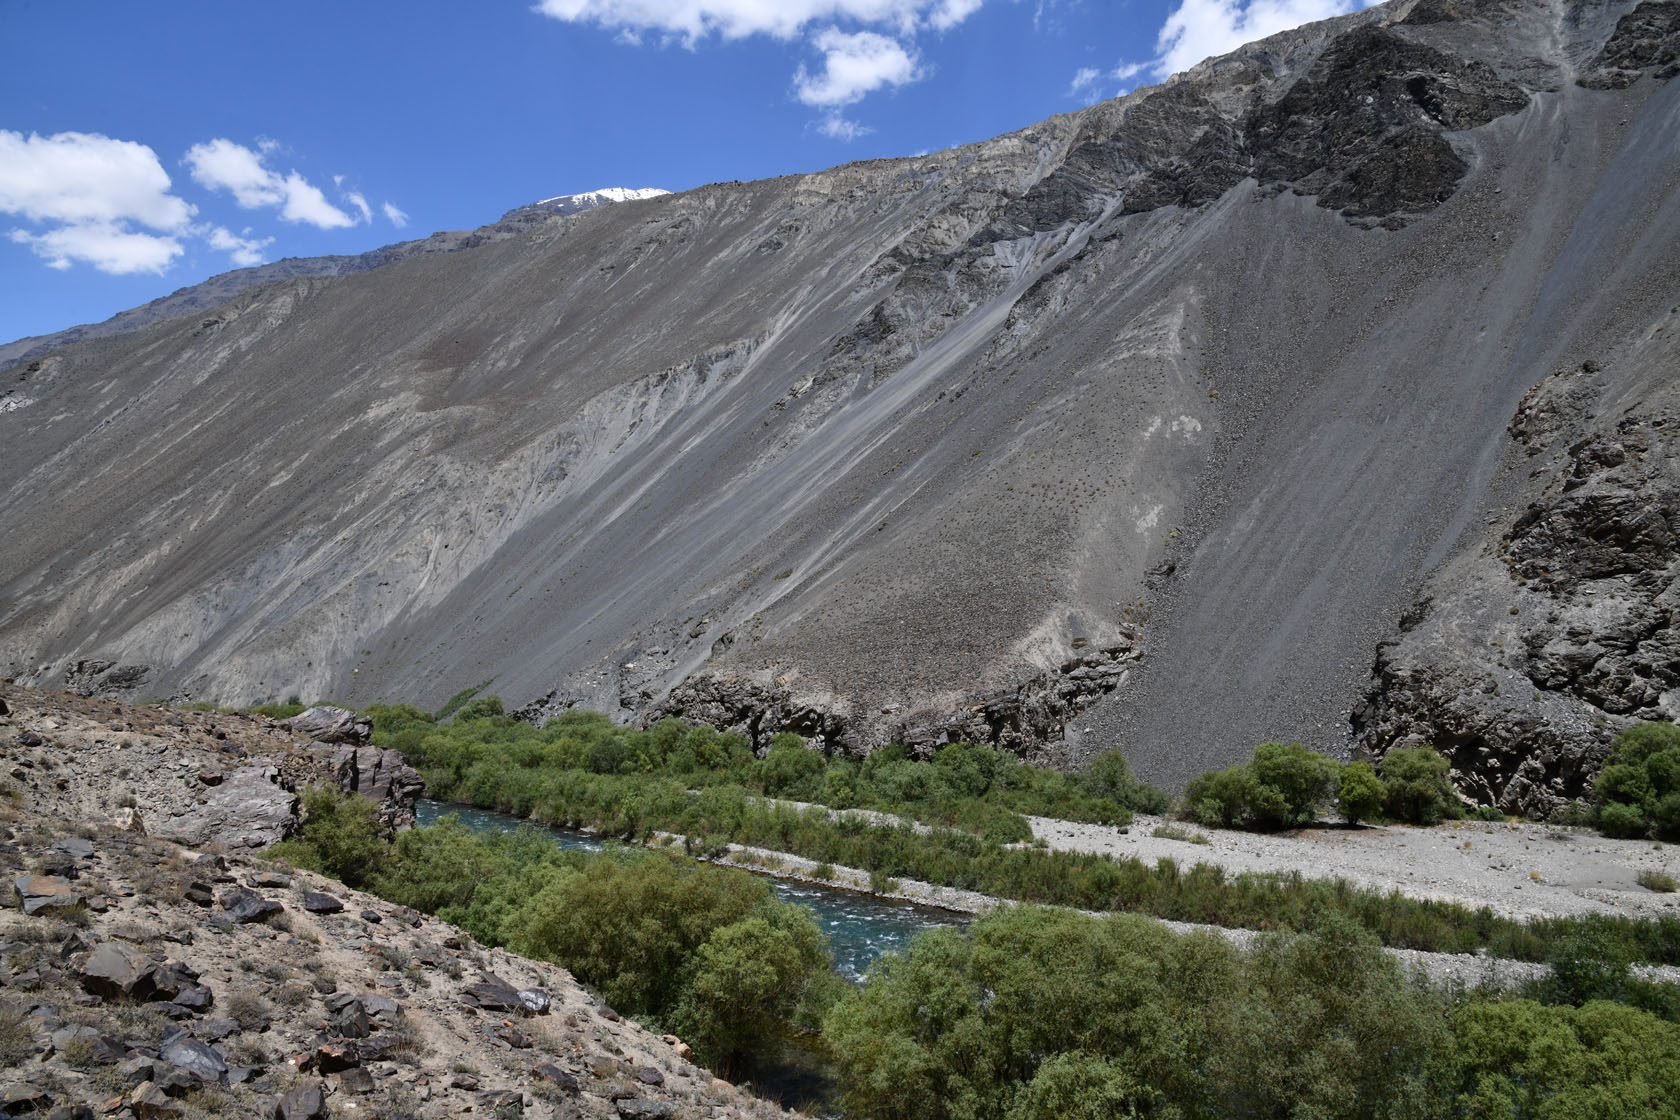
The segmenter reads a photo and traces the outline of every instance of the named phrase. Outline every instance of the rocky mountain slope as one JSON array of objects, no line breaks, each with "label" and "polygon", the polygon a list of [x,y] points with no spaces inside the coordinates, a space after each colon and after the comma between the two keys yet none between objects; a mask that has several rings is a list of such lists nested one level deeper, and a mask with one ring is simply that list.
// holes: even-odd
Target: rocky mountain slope
[{"label": "rocky mountain slope", "polygon": [[[615,202],[658,196],[667,192],[657,189],[610,188],[547,199],[508,211],[494,223],[469,231],[444,231],[424,238],[387,245],[361,254],[285,259],[223,273],[116,315],[100,323],[77,326],[58,332],[0,343],[0,372],[76,341],[124,333],[164,319],[211,312],[247,288],[299,278],[336,276],[373,269],[418,254],[456,251],[516,235],[537,220],[557,215],[573,214]],[[0,392],[0,411],[22,406],[16,384]]]},{"label": "rocky mountain slope", "polygon": [[28,682],[125,697],[410,699],[427,705],[481,683],[533,717],[582,704],[636,720],[677,713],[765,735],[788,727],[840,748],[976,737],[1066,762],[1119,743],[1147,779],[1170,785],[1277,737],[1338,752],[1433,737],[1454,750],[1465,789],[1537,811],[1581,790],[1605,741],[1633,717],[1680,714],[1666,637],[1673,600],[1672,342],[1680,255],[1680,7],[1668,0],[1399,0],[1259,42],[1150,89],[963,149],[754,183],[725,184],[548,219],[466,251],[418,255],[364,272],[247,289],[215,311],[63,348],[25,363],[0,427],[1,512],[16,530],[0,538],[0,666]]},{"label": "rocky mountain slope", "polygon": [[342,751],[261,721],[154,709],[6,688],[0,710],[0,855],[8,869],[0,921],[0,1115],[145,1118],[262,1116],[293,1120],[331,1116],[451,1117],[456,1115],[657,1118],[786,1115],[690,1064],[679,1041],[655,1036],[621,1017],[557,967],[482,948],[451,926],[312,874],[271,866],[252,850],[279,837],[292,820],[293,794],[285,787],[321,771],[321,758]]}]

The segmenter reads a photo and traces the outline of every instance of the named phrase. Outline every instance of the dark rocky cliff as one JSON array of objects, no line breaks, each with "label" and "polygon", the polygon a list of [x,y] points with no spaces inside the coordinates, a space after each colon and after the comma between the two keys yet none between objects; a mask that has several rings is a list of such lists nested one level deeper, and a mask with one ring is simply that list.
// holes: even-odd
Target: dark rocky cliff
[{"label": "dark rocky cliff", "polygon": [[[433,702],[482,681],[534,719],[579,704],[642,720],[670,711],[764,734],[790,727],[842,749],[977,736],[1066,762],[1119,743],[1149,778],[1170,784],[1280,736],[1339,752],[1431,737],[1454,749],[1467,790],[1537,810],[1581,790],[1609,733],[1635,715],[1676,714],[1667,621],[1673,598],[1667,391],[1680,220],[1680,109],[1674,3],[1425,0],[1388,5],[1265,40],[1150,89],[968,148],[545,217],[461,251],[418,254],[352,275],[267,284],[201,313],[62,348],[13,367],[0,432],[6,537],[0,543],[0,666],[26,680],[96,692],[249,701],[293,694]],[[1553,411],[1557,435],[1531,432],[1535,409]]]}]

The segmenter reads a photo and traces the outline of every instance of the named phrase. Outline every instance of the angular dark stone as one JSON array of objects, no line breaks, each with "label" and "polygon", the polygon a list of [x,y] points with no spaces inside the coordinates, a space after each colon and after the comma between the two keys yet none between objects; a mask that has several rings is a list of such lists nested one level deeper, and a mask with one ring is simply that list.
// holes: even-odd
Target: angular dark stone
[{"label": "angular dark stone", "polygon": [[241,888],[235,888],[221,895],[220,903],[230,918],[239,923],[246,923],[265,920],[273,915],[283,912],[283,906],[252,891]]},{"label": "angular dark stone", "polygon": [[523,1096],[518,1090],[488,1090],[478,1094],[477,1107],[481,1112],[494,1117],[503,1118],[522,1116],[524,1109]]},{"label": "angular dark stone", "polygon": [[507,982],[487,973],[484,978],[466,986],[461,989],[462,1000],[469,1005],[492,1011],[523,1011],[524,1005],[518,992]]},{"label": "angular dark stone", "polygon": [[372,728],[371,722],[346,709],[328,705],[318,705],[280,723],[282,728],[323,743],[344,743],[361,744],[370,741]]},{"label": "angular dark stone", "polygon": [[83,898],[65,877],[54,875],[23,874],[14,879],[13,888],[17,903],[26,915],[72,911],[83,905]]},{"label": "angular dark stone", "polygon": [[182,989],[171,1001],[178,1006],[202,1013],[214,1004],[214,996],[210,989],[206,986],[194,984]]},{"label": "angular dark stone", "polygon": [[199,881],[192,881],[183,892],[183,898],[187,901],[202,906],[209,906],[214,900],[213,891],[210,885]]},{"label": "angular dark stone", "polygon": [[204,1085],[204,1080],[191,1071],[181,1068],[170,1068],[159,1073],[154,1077],[153,1085],[168,1096],[178,1098],[201,1090]]},{"label": "angular dark stone", "polygon": [[547,992],[539,988],[521,989],[517,994],[524,1011],[529,1014],[546,1014],[551,1006],[551,998]]},{"label": "angular dark stone", "polygon": [[95,947],[77,971],[82,986],[89,991],[106,998],[132,998],[144,1000],[155,994],[156,988],[151,978],[158,962],[149,954],[120,942],[103,942]]},{"label": "angular dark stone", "polygon": [[571,1074],[552,1064],[547,1063],[536,1066],[532,1071],[534,1076],[574,1095],[581,1091],[581,1083]]},{"label": "angular dark stone", "polygon": [[364,1094],[374,1091],[374,1080],[372,1074],[364,1068],[356,1067],[343,1071],[340,1075],[340,1088],[344,1091],[355,1094]]},{"label": "angular dark stone", "polygon": [[363,909],[360,914],[361,918],[369,923],[378,924],[382,922],[382,916],[377,912],[371,909]]},{"label": "angular dark stone", "polygon": [[349,1041],[327,1042],[316,1049],[316,1067],[323,1073],[340,1072],[360,1065],[361,1059],[354,1042]]},{"label": "angular dark stone", "polygon": [[196,1075],[205,1081],[219,1083],[224,1079],[228,1066],[219,1053],[205,1043],[196,1039],[185,1038],[176,1040],[160,1050],[160,1059]]},{"label": "angular dark stone", "polygon": [[242,1030],[237,1021],[229,1018],[202,1019],[192,1027],[194,1036],[208,1042],[216,1042]]},{"label": "angular dark stone", "polygon": [[635,1076],[637,1080],[645,1084],[657,1086],[665,1084],[665,1079],[663,1073],[654,1067],[642,1066],[635,1069]]},{"label": "angular dark stone", "polygon": [[304,894],[302,906],[305,910],[312,913],[337,913],[344,910],[344,904],[337,898],[329,894],[311,891]]},{"label": "angular dark stone", "polygon": [[276,1107],[275,1120],[323,1120],[327,1115],[325,1099],[321,1082],[310,1081],[291,1090],[283,1096]]},{"label": "angular dark stone", "polygon": [[678,1114],[668,1102],[639,1098],[625,1098],[614,1102],[619,1116],[626,1120],[670,1120]]}]

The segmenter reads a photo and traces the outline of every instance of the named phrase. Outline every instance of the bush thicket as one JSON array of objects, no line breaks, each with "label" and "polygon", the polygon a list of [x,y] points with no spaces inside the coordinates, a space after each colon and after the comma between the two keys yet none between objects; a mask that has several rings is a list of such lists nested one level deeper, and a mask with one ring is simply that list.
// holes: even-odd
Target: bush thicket
[{"label": "bush thicket", "polygon": [[1609,755],[1595,782],[1593,792],[1598,826],[1609,836],[1624,838],[1652,837],[1665,840],[1680,840],[1680,728],[1671,722],[1649,721],[1634,725],[1614,738]]},{"label": "bush thicket", "polygon": [[1065,1116],[1428,1118],[1545,1116],[1668,1117],[1680,1106],[1680,1029],[1639,1009],[1601,1002],[1575,1007],[1479,997],[1453,999],[1408,978],[1368,933],[1338,919],[1307,937],[1271,939],[1249,954],[1207,935],[1172,935],[1156,924],[1123,915],[1102,919],[1025,907],[987,916],[965,934],[947,930],[920,934],[903,955],[889,955],[828,1016],[824,1036],[842,1067],[848,1113],[856,1117],[1027,1120]]},{"label": "bush thicket", "polygon": [[1449,779],[1450,763],[1444,755],[1429,746],[1390,749],[1382,758],[1379,770],[1385,789],[1384,809],[1392,819],[1416,825],[1433,825],[1454,814],[1458,803],[1456,792]]},{"label": "bush thicket", "polygon": [[1180,815],[1205,826],[1270,831],[1310,825],[1333,796],[1338,811],[1351,825],[1380,815],[1407,823],[1430,825],[1456,813],[1458,798],[1449,779],[1450,763],[1431,747],[1399,748],[1386,754],[1377,770],[1364,761],[1340,765],[1300,744],[1268,742],[1257,746],[1249,762],[1201,774],[1190,782],[1180,803]]}]

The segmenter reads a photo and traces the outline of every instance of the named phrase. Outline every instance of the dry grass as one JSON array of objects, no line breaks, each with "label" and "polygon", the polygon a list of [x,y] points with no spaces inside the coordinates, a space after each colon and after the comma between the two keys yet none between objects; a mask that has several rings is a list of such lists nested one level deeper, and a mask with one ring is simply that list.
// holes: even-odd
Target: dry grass
[{"label": "dry grass", "polygon": [[1638,872],[1636,880],[1642,887],[1658,893],[1673,893],[1680,889],[1680,883],[1674,877],[1664,873],[1652,870]]}]

